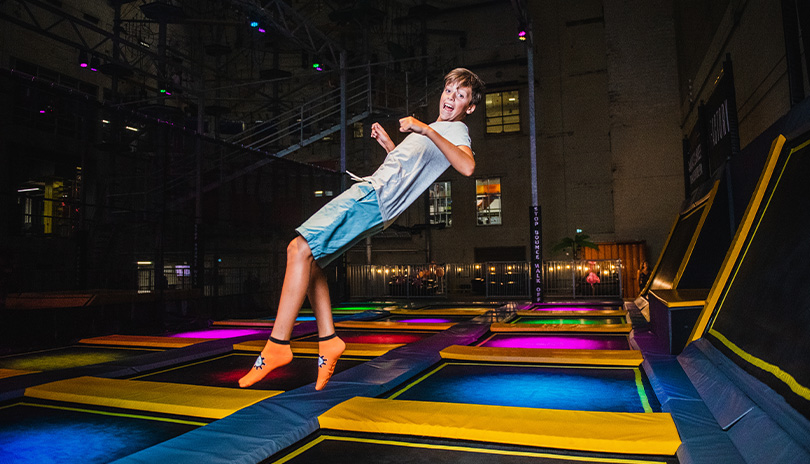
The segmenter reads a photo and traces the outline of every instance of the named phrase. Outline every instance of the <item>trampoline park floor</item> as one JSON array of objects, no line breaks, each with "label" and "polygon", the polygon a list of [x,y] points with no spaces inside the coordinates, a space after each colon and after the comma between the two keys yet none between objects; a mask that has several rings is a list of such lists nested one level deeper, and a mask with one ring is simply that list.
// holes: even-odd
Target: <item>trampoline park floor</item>
[{"label": "trampoline park floor", "polygon": [[618,334],[577,334],[555,333],[489,333],[475,345],[485,347],[519,348],[564,349],[591,350],[631,350],[628,335]]},{"label": "trampoline park floor", "polygon": [[0,405],[0,460],[4,463],[41,463],[80,464],[106,463],[152,446],[206,425],[210,420],[172,415],[71,403],[53,402],[27,398],[23,400]]},{"label": "trampoline park floor", "polygon": [[50,371],[87,366],[122,360],[164,350],[157,348],[74,345],[65,347],[16,354],[0,357],[0,369],[4,369],[35,372]]},{"label": "trampoline park floor", "polygon": [[606,310],[621,310],[623,307],[623,303],[619,302],[614,302],[602,304],[585,303],[581,302],[576,303],[574,302],[569,303],[550,303],[534,304],[527,308],[527,310],[544,311],[583,311]]},{"label": "trampoline park floor", "polygon": [[375,321],[386,321],[406,323],[414,323],[429,324],[434,323],[438,324],[447,323],[468,321],[474,318],[476,316],[467,316],[446,314],[448,315],[425,315],[421,316],[417,315],[395,315],[384,317],[380,319],[376,319]]},{"label": "trampoline park floor", "polygon": [[[371,344],[406,344],[411,343],[425,339],[436,334],[432,331],[422,331],[410,330],[406,331],[388,330],[362,329],[347,329],[337,328],[335,333],[346,343]],[[294,341],[309,342],[314,342],[318,340],[318,334],[313,334],[294,339]]]},{"label": "trampoline park floor", "polygon": [[[250,370],[256,358],[256,353],[232,352],[223,355],[170,367],[131,377],[130,380],[139,380],[191,385],[199,385],[217,387],[238,388],[238,380]],[[289,391],[314,382],[317,376],[318,356],[313,354],[296,354],[291,363],[273,370],[261,381],[253,385],[250,389]],[[351,356],[342,356],[335,369],[336,374],[361,364],[369,359]]]},{"label": "trampoline park floor", "polygon": [[538,408],[587,411],[628,412],[660,412],[660,408],[650,384],[640,367],[604,366],[578,366],[456,361],[443,361],[426,372],[409,381],[385,398],[392,399]]},{"label": "trampoline park floor", "polygon": [[[644,373],[636,367],[538,365],[504,362],[444,361],[406,381],[401,381],[380,399],[415,401],[546,409],[640,413],[661,411]],[[154,446],[210,423],[210,419],[26,397],[0,405],[0,462],[108,462]],[[438,438],[366,434],[325,428],[297,444],[260,462],[322,462],[325,455],[333,462],[451,462],[538,462],[542,463],[595,462],[677,462],[673,456],[659,456],[595,453]],[[137,381],[219,388],[224,392],[292,391],[312,383],[317,375],[318,356],[311,352],[296,352],[293,362],[274,371],[251,389],[236,389],[238,379],[250,368],[257,353],[241,351],[236,345],[233,351],[145,370],[118,382]],[[102,363],[168,350],[149,347],[76,345],[58,350],[0,357],[0,368],[38,371]],[[626,335],[587,334],[489,333],[471,345],[486,347],[499,346],[578,349],[630,350]],[[430,330],[393,330],[337,328],[338,335],[349,344],[401,345],[423,341],[438,333]],[[455,306],[444,308],[424,308],[424,317],[411,314],[391,314],[383,319],[396,322],[469,324],[477,316],[464,313],[481,307]],[[213,330],[171,334],[177,338],[208,339],[255,336],[254,344],[266,335],[263,330],[239,331],[217,326]],[[366,364],[372,357],[347,355],[337,365],[336,375]],[[293,342],[316,342],[317,333],[293,338]],[[35,360],[44,355],[51,360],[36,366]],[[576,323],[594,318],[582,315]],[[68,367],[60,359],[74,360]]]},{"label": "trampoline park floor", "polygon": [[548,325],[560,324],[575,325],[621,324],[624,323],[626,319],[619,317],[589,316],[519,316],[509,321],[512,324],[525,324]]},{"label": "trampoline park floor", "polygon": [[340,430],[323,429],[267,460],[262,464],[320,464],[326,462],[334,464],[380,463],[473,464],[487,463],[512,464],[579,464],[588,463],[611,464],[677,464],[677,459],[671,456],[660,456],[582,452],[509,445],[476,441],[442,439],[412,435],[359,433]]}]

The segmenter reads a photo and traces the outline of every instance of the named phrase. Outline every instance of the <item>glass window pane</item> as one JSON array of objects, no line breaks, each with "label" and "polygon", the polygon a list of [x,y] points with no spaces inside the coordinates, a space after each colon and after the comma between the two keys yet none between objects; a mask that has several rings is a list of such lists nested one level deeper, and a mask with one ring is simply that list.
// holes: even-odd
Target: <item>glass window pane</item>
[{"label": "glass window pane", "polygon": [[496,225],[501,224],[501,187],[500,178],[490,178],[486,179],[476,179],[476,212],[478,225]]},{"label": "glass window pane", "polygon": [[486,133],[493,134],[507,132],[515,132],[520,130],[520,116],[519,91],[515,90],[503,92],[494,92],[486,94]]},{"label": "glass window pane", "polygon": [[452,226],[451,206],[452,202],[451,185],[449,181],[435,182],[429,190],[429,208],[430,224],[437,224],[443,223],[447,227]]}]

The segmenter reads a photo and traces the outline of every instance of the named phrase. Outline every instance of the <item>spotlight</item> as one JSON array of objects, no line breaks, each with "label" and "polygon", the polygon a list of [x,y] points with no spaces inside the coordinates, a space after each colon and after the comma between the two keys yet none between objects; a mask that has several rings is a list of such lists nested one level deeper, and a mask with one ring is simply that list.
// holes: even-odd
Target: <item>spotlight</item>
[{"label": "spotlight", "polygon": [[87,68],[89,64],[88,56],[87,52],[83,50],[79,52],[79,63],[80,67],[85,68]]},{"label": "spotlight", "polygon": [[518,38],[520,41],[524,41],[526,40],[526,36],[527,34],[525,30],[521,30],[518,34]]},{"label": "spotlight", "polygon": [[251,21],[250,24],[250,26],[254,28],[258,27],[259,23],[256,21]]},{"label": "spotlight", "polygon": [[97,72],[100,66],[100,61],[98,57],[94,56],[93,56],[90,61],[90,65],[89,67],[91,71],[96,72]]},{"label": "spotlight", "polygon": [[317,63],[313,63],[311,67],[317,71],[323,71],[323,68],[321,64]]}]

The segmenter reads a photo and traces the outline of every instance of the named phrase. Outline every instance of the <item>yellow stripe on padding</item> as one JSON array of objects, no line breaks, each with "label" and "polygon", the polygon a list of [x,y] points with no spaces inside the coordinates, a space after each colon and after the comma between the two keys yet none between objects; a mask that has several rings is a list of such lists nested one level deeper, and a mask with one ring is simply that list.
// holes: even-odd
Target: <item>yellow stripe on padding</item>
[{"label": "yellow stripe on padding", "polygon": [[784,371],[778,366],[767,362],[750,354],[732,342],[726,337],[715,329],[711,328],[708,332],[713,335],[722,343],[738,356],[747,362],[771,374],[786,385],[796,394],[810,401],[810,388],[801,384],[790,374]]},{"label": "yellow stripe on padding", "polygon": [[442,350],[440,354],[443,359],[473,361],[502,362],[510,362],[548,364],[595,365],[633,367],[639,366],[643,361],[643,357],[640,351],[632,350],[588,350],[515,348],[453,345]]},{"label": "yellow stripe on padding", "polygon": [[79,340],[83,344],[124,346],[137,347],[170,348],[181,348],[204,342],[210,341],[212,339],[202,338],[192,338],[172,337],[150,336],[122,335],[110,335]]},{"label": "yellow stripe on padding", "polygon": [[583,332],[594,333],[630,333],[632,326],[631,324],[537,324],[521,323],[492,323],[489,330],[494,333],[513,332],[575,332],[579,333]]},{"label": "yellow stripe on padding", "polygon": [[[347,343],[343,356],[350,356],[373,357],[381,356],[394,349],[404,346],[404,344],[377,344],[355,343]],[[317,341],[291,341],[291,348],[294,354],[319,354]],[[253,340],[232,345],[233,349],[239,351],[260,352],[266,344],[266,340]]]},{"label": "yellow stripe on padding", "polygon": [[12,377],[29,374],[40,372],[40,371],[23,370],[15,369],[10,369],[0,368],[0,379]]},{"label": "yellow stripe on padding", "polygon": [[526,446],[597,452],[673,456],[681,442],[673,420],[668,413],[623,413],[588,411],[573,411],[497,406],[355,397],[336,406],[319,416],[320,428],[370,433],[415,435]]},{"label": "yellow stripe on padding", "polygon": [[227,388],[143,381],[99,378],[87,376],[64,380],[27,388],[24,393],[26,397],[83,404],[111,407],[216,419],[225,417],[243,408],[284,392],[278,391],[244,390]]},{"label": "yellow stripe on padding", "polygon": [[651,290],[650,294],[654,296],[666,306],[670,308],[699,307],[702,308],[705,304],[710,291],[709,289],[663,289],[661,290]]},{"label": "yellow stripe on padding", "polygon": [[414,323],[390,321],[345,321],[341,322],[336,322],[335,326],[340,328],[355,329],[397,330],[416,330],[439,331],[451,328],[456,323]]}]

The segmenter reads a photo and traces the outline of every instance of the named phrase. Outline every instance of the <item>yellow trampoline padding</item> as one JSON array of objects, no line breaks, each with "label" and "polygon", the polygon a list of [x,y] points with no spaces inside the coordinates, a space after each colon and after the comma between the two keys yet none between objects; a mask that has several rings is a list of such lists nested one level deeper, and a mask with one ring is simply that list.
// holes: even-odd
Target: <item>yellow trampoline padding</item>
[{"label": "yellow trampoline padding", "polygon": [[474,361],[501,362],[535,363],[540,364],[591,365],[617,366],[638,367],[643,361],[643,357],[640,351],[634,350],[587,350],[565,349],[516,348],[452,345],[442,350],[440,354],[443,359]]},{"label": "yellow trampoline padding", "polygon": [[657,289],[650,292],[658,298],[663,303],[668,307],[672,308],[683,307],[703,307],[711,289]]},{"label": "yellow trampoline padding", "polygon": [[93,338],[81,339],[80,343],[84,344],[107,345],[138,347],[167,348],[180,348],[190,346],[198,343],[210,341],[212,339],[200,338],[190,338],[172,337],[150,336],[122,335],[109,335]]},{"label": "yellow trampoline padding", "polygon": [[626,316],[627,311],[623,309],[619,310],[600,310],[578,311],[568,311],[564,310],[554,311],[528,310],[521,310],[515,311],[516,316],[526,317],[524,316],[533,317],[539,316],[548,317],[621,317]]},{"label": "yellow trampoline padding", "polygon": [[12,377],[29,374],[40,372],[40,371],[23,370],[15,369],[10,369],[0,368],[0,379]]},{"label": "yellow trampoline padding", "polygon": [[[354,343],[347,343],[343,356],[350,356],[373,357],[381,356],[394,349],[404,346],[404,344],[376,344]],[[307,341],[291,341],[291,348],[293,353],[302,354],[318,354],[318,343]],[[253,340],[232,345],[234,350],[245,351],[260,352],[267,342],[263,340]]]},{"label": "yellow trampoline padding", "polygon": [[[263,319],[231,319],[227,320],[219,321],[215,321],[211,324],[217,326],[227,326],[250,327],[255,327],[270,328],[274,326],[274,321]],[[299,325],[296,322],[295,325]]]},{"label": "yellow trampoline padding", "polygon": [[335,323],[335,327],[354,329],[360,328],[365,329],[392,330],[416,330],[439,331],[451,328],[456,323],[414,323],[390,321],[344,321]]},{"label": "yellow trampoline padding", "polygon": [[450,316],[472,316],[483,315],[492,310],[492,308],[445,308],[441,309],[428,309],[420,310],[398,309],[394,309],[390,310],[390,314],[395,315],[422,316],[439,316],[443,315]]},{"label": "yellow trampoline padding", "polygon": [[272,391],[251,390],[145,381],[97,378],[85,376],[30,387],[25,390],[25,396],[34,398],[154,412],[217,419],[225,417],[241,409],[263,400],[284,392]]},{"label": "yellow trampoline padding", "polygon": [[490,331],[495,333],[510,332],[551,332],[604,333],[629,333],[632,329],[632,324],[534,324],[512,323],[492,323],[490,327]]},{"label": "yellow trampoline padding", "polygon": [[11,293],[6,296],[5,304],[5,308],[11,310],[52,309],[83,307],[89,306],[97,296],[93,294],[74,293],[44,292],[42,293]]},{"label": "yellow trampoline padding", "polygon": [[318,417],[321,428],[371,433],[415,435],[516,445],[597,452],[673,456],[681,442],[673,420],[668,413],[628,413],[554,410],[546,409],[383,399],[356,397],[335,406]]}]

